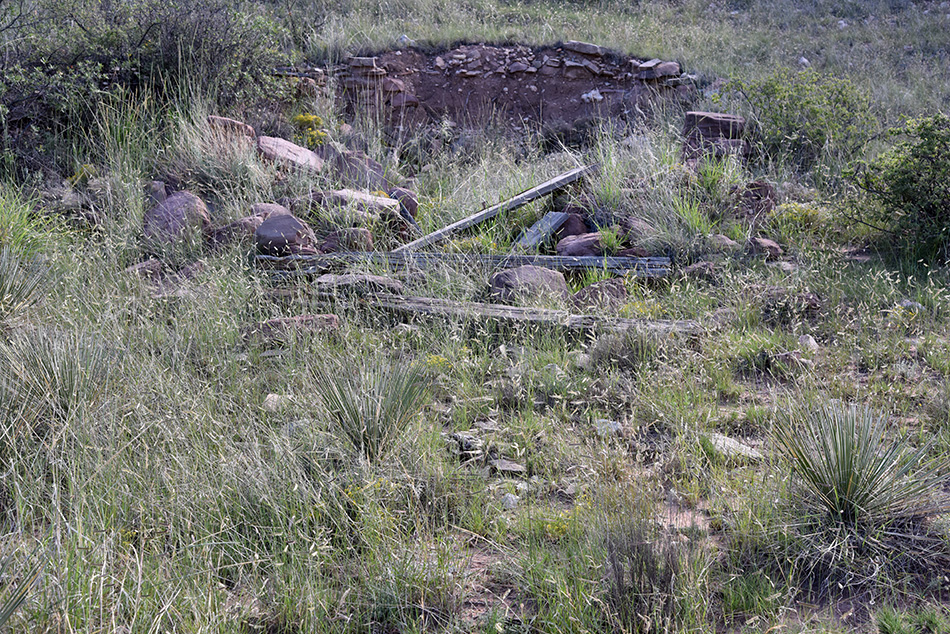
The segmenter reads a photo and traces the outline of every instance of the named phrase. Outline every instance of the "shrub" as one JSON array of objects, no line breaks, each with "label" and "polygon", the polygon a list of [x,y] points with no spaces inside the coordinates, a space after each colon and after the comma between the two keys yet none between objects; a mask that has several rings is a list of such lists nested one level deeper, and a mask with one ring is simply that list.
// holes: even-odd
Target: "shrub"
[{"label": "shrub", "polygon": [[313,374],[317,392],[329,420],[360,455],[371,461],[381,458],[391,449],[395,440],[421,408],[428,395],[428,381],[424,372],[415,366],[374,360],[369,364],[355,368],[342,363],[329,363],[326,367],[314,367]]},{"label": "shrub", "polygon": [[27,263],[12,250],[5,246],[0,249],[0,324],[39,300],[45,288],[44,284],[49,278],[47,272],[39,266]]},{"label": "shrub", "polygon": [[741,95],[751,111],[750,131],[763,158],[775,161],[788,161],[803,170],[810,170],[823,160],[847,160],[869,139],[874,129],[870,97],[849,79],[821,74],[811,69],[799,72],[782,69],[762,79],[750,81],[734,80],[727,85],[727,90]]},{"label": "shrub", "polygon": [[932,116],[909,121],[903,128],[890,130],[890,135],[906,137],[901,142],[869,164],[852,172],[857,184],[880,204],[870,212],[871,220],[884,226],[895,238],[899,246],[912,257],[929,262],[950,260],[950,117],[944,114],[937,114]]}]

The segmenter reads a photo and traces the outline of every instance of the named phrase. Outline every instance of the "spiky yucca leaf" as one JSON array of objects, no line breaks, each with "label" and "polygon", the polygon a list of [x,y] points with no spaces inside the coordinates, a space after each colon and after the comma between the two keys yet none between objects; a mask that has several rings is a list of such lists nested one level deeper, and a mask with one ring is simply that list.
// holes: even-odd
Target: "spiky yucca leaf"
[{"label": "spiky yucca leaf", "polygon": [[947,474],[948,460],[944,459],[938,464],[924,462],[933,441],[915,450],[904,441],[896,440],[888,443],[885,437],[885,417],[867,408],[832,401],[807,411],[780,419],[774,431],[778,448],[800,478],[809,499],[835,522],[850,526],[863,525],[882,527],[896,521],[924,517],[950,510],[950,500],[933,495]]},{"label": "spiky yucca leaf", "polygon": [[49,279],[48,273],[40,266],[32,265],[24,260],[11,248],[5,246],[0,249],[0,322],[4,321],[38,300],[42,294],[44,282]]},{"label": "spiky yucca leaf", "polygon": [[389,364],[375,360],[367,365],[350,367],[341,362],[331,363],[313,370],[316,389],[329,419],[339,430],[355,450],[371,461],[381,458],[392,446],[394,441],[425,402],[428,392],[428,380],[424,372],[415,366],[398,363]]}]

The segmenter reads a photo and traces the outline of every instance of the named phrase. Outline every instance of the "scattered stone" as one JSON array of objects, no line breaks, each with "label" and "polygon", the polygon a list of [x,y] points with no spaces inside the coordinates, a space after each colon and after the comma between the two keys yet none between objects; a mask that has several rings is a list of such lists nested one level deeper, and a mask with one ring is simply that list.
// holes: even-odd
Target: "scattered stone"
[{"label": "scattered stone", "polygon": [[600,102],[604,100],[603,96],[598,89],[594,89],[581,95],[581,99],[586,103],[595,103]]},{"label": "scattered stone", "polygon": [[262,157],[268,160],[313,173],[318,173],[322,170],[324,162],[317,154],[310,150],[278,137],[260,136],[257,140],[258,150]]},{"label": "scattered stone", "polygon": [[351,57],[346,61],[351,68],[358,68],[362,69],[369,68],[376,68],[377,57]]},{"label": "scattered stone", "polygon": [[255,241],[258,250],[261,254],[275,256],[283,256],[295,254],[316,254],[316,238],[310,226],[298,218],[292,215],[278,215],[268,217],[257,229],[255,233]]},{"label": "scattered stone", "polygon": [[316,279],[315,284],[319,291],[341,295],[350,295],[365,296],[383,293],[394,294],[401,294],[403,290],[402,282],[388,277],[366,274],[349,273],[351,274],[324,274]]},{"label": "scattered stone", "polygon": [[381,87],[382,91],[388,93],[401,93],[406,92],[406,83],[399,79],[387,77],[382,80]]},{"label": "scattered stone", "polygon": [[750,240],[749,245],[753,254],[758,255],[765,255],[767,260],[776,259],[782,256],[784,252],[782,248],[774,241],[770,239],[758,237],[755,237]]},{"label": "scattered stone", "polygon": [[161,248],[195,238],[203,233],[210,227],[211,221],[206,205],[198,196],[186,191],[180,191],[172,194],[159,204],[147,211],[143,219],[145,241],[149,248]]},{"label": "scattered stone", "polygon": [[621,236],[623,241],[634,245],[638,245],[655,237],[658,233],[657,229],[647,222],[639,218],[632,216],[624,216],[619,219],[618,223]]},{"label": "scattered stone", "polygon": [[243,122],[231,118],[212,115],[207,116],[208,123],[211,128],[225,134],[248,138],[252,140],[256,138],[256,133],[253,127]]},{"label": "scattered stone", "polygon": [[558,255],[563,256],[599,256],[604,254],[604,248],[601,241],[601,235],[598,231],[594,233],[590,233],[565,237],[557,243],[555,249]]},{"label": "scattered stone", "polygon": [[524,72],[528,69],[528,65],[521,62],[513,62],[508,68],[509,73],[520,73]]},{"label": "scattered stone", "polygon": [[219,249],[243,242],[248,241],[253,238],[257,230],[267,217],[259,215],[251,215],[239,219],[226,225],[215,228],[209,231],[207,238],[208,245],[212,250]]},{"label": "scattered stone", "polygon": [[418,207],[418,197],[413,191],[400,187],[396,187],[389,190],[388,194],[390,198],[395,199],[412,218],[416,218]]},{"label": "scattered stone", "polygon": [[310,206],[315,205],[325,209],[344,207],[352,207],[358,210],[378,214],[385,212],[399,210],[399,201],[393,198],[373,195],[349,189],[337,190],[313,192],[310,197]]},{"label": "scattered stone", "polygon": [[419,99],[414,95],[407,93],[399,93],[394,95],[390,101],[390,106],[395,109],[414,107],[418,107],[420,104]]},{"label": "scattered stone", "polygon": [[812,335],[805,334],[800,336],[798,339],[799,346],[806,352],[812,354],[817,353],[820,349],[819,345]]},{"label": "scattered stone", "polygon": [[320,92],[319,84],[315,79],[308,77],[301,77],[298,82],[295,88],[295,97],[298,99],[312,99],[318,97]]},{"label": "scattered stone", "polygon": [[762,459],[762,454],[755,449],[745,444],[718,433],[713,432],[706,435],[707,439],[718,454],[727,459],[733,461],[757,461]]},{"label": "scattered stone", "polygon": [[332,154],[332,163],[334,170],[340,179],[350,187],[368,191],[387,191],[390,187],[385,175],[385,171],[381,164],[360,152],[348,150],[340,153],[328,143],[324,148],[328,154]]},{"label": "scattered stone", "polygon": [[474,434],[470,432],[454,432],[446,440],[450,452],[458,456],[460,462],[464,463],[475,460],[481,460],[484,454],[483,450],[484,442]]},{"label": "scattered stone", "polygon": [[697,159],[704,154],[711,154],[718,157],[734,154],[746,155],[750,149],[742,139],[745,126],[745,119],[737,115],[699,111],[690,111],[685,114],[683,133],[684,138],[683,151],[684,158],[691,160]]},{"label": "scattered stone", "polygon": [[562,226],[558,230],[555,235],[558,241],[571,236],[586,234],[590,232],[589,228],[583,217],[580,213],[576,213],[568,212],[569,216]]},{"label": "scattered stone", "polygon": [[599,310],[610,312],[619,311],[627,301],[628,293],[622,279],[618,278],[614,278],[597,282],[579,290],[572,296],[571,301],[573,308],[581,312],[591,312]]},{"label": "scattered stone", "polygon": [[502,505],[505,510],[513,510],[517,507],[520,500],[519,496],[511,493],[506,493],[502,498]]},{"label": "scattered stone", "polygon": [[286,395],[280,395],[272,393],[268,393],[265,398],[262,406],[264,410],[269,413],[278,413],[293,404],[293,397]]},{"label": "scattered stone", "polygon": [[590,371],[593,367],[593,362],[590,354],[579,351],[573,351],[570,357],[571,362],[574,368],[583,371]]},{"label": "scattered stone", "polygon": [[307,335],[337,330],[339,326],[339,319],[336,315],[328,314],[309,314],[293,317],[287,317],[271,319],[245,328],[242,333],[245,343],[268,344],[287,341],[287,337]]},{"label": "scattered stone", "polygon": [[490,281],[491,295],[496,301],[511,302],[532,298],[551,298],[563,300],[569,296],[568,286],[562,273],[550,269],[529,265],[500,271],[492,275]]},{"label": "scattered stone", "polygon": [[319,247],[319,251],[323,253],[329,253],[343,251],[373,251],[374,244],[372,234],[369,229],[357,227],[351,227],[334,231],[328,235],[324,241]]},{"label": "scattered stone", "polygon": [[564,43],[563,48],[580,54],[599,57],[603,55],[603,48],[597,45],[571,40]]},{"label": "scattered stone", "polygon": [[719,251],[730,252],[735,252],[741,249],[739,243],[722,234],[713,234],[708,237],[709,244],[715,249]]},{"label": "scattered stone", "polygon": [[921,304],[915,301],[905,298],[900,301],[899,305],[902,310],[909,312],[918,313],[922,313],[926,312],[926,308]]},{"label": "scattered stone", "polygon": [[515,462],[502,458],[498,458],[490,461],[489,464],[493,472],[503,476],[514,476],[524,474],[527,472],[526,467]]},{"label": "scattered stone", "polygon": [[608,419],[597,419],[593,421],[595,432],[602,438],[619,435],[622,433],[623,427],[621,422]]}]

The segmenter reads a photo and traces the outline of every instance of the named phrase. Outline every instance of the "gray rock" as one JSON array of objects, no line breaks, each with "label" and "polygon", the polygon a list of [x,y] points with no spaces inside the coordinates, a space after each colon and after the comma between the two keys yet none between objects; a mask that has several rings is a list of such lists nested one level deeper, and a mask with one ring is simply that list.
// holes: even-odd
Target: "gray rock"
[{"label": "gray rock", "polygon": [[510,493],[506,493],[502,498],[502,505],[505,510],[514,510],[518,506],[520,499],[517,495]]},{"label": "gray rock", "polygon": [[518,463],[502,458],[498,458],[490,461],[489,464],[493,471],[499,475],[508,476],[521,475],[526,473],[527,471],[526,467]]},{"label": "gray rock", "polygon": [[194,240],[210,227],[211,221],[206,205],[198,196],[186,191],[181,191],[172,194],[159,204],[146,212],[143,220],[145,241],[148,248],[159,249],[178,243]]},{"label": "gray rock", "polygon": [[803,351],[814,354],[820,350],[819,345],[812,335],[805,334],[798,337],[798,342]]},{"label": "gray rock", "polygon": [[296,254],[313,254],[317,252],[315,245],[316,239],[312,229],[303,221],[293,215],[277,215],[268,217],[257,229],[255,233],[255,240],[258,251],[263,255],[282,256]]},{"label": "gray rock", "polygon": [[263,158],[294,168],[313,173],[321,172],[325,161],[314,152],[284,139],[274,137],[262,136],[257,139],[258,151]]},{"label": "gray rock", "polygon": [[528,265],[496,272],[490,279],[491,295],[496,301],[511,302],[532,298],[551,298],[563,300],[569,296],[569,290],[563,274],[554,270]]},{"label": "gray rock", "polygon": [[608,437],[618,435],[622,433],[623,426],[621,422],[608,419],[597,419],[593,421],[594,428],[599,437]]},{"label": "gray rock", "polygon": [[577,257],[586,256],[599,256],[604,254],[604,249],[601,240],[601,235],[599,232],[583,234],[565,237],[557,243],[555,249],[558,255],[563,256],[573,256]]},{"label": "gray rock", "polygon": [[585,55],[594,56],[598,57],[603,55],[604,50],[600,46],[584,42],[571,40],[564,43],[563,47],[568,50]]},{"label": "gray rock", "polygon": [[712,446],[720,455],[729,460],[738,461],[756,461],[762,459],[762,454],[755,449],[745,444],[718,433],[712,432],[705,436]]}]

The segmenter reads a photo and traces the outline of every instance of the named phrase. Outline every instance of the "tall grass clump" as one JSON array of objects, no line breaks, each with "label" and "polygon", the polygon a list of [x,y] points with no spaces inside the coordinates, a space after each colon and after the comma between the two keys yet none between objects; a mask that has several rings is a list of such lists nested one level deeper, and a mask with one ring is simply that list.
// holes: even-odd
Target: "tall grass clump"
[{"label": "tall grass clump", "polygon": [[15,400],[27,408],[34,420],[51,419],[64,422],[81,409],[92,409],[100,403],[106,391],[112,371],[113,354],[106,346],[89,336],[38,329],[17,334],[8,343],[0,344],[0,360],[3,366],[3,386]]},{"label": "tall grass clump", "polygon": [[45,268],[26,260],[14,250],[4,245],[0,249],[0,325],[5,322],[39,300],[43,295],[50,277]]},{"label": "tall grass clump", "polygon": [[421,408],[428,396],[428,380],[422,369],[403,363],[374,360],[369,364],[354,368],[341,361],[313,368],[314,384],[325,414],[331,424],[359,455],[370,461],[381,459],[393,448],[394,442]]}]

